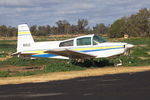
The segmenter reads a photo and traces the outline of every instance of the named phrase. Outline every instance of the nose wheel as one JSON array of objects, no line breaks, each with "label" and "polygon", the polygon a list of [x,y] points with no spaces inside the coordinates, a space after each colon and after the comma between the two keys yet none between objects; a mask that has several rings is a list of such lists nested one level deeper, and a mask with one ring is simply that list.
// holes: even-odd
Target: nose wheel
[{"label": "nose wheel", "polygon": [[[127,55],[127,60],[128,64],[129,64],[133,63],[131,61],[131,50],[129,48],[125,53],[126,57]],[[116,66],[122,66],[123,64],[123,63],[122,59],[118,58],[120,59],[117,59],[117,62],[113,65]]]},{"label": "nose wheel", "polygon": [[116,67],[124,65],[122,64],[122,60],[121,59],[117,60],[120,62],[114,64]]}]

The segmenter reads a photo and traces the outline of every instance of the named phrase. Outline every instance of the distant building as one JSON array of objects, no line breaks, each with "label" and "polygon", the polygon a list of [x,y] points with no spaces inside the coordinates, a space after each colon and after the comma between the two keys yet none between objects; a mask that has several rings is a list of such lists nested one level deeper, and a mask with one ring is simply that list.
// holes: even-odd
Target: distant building
[{"label": "distant building", "polygon": [[130,37],[129,36],[128,34],[124,34],[124,38],[126,39]]}]

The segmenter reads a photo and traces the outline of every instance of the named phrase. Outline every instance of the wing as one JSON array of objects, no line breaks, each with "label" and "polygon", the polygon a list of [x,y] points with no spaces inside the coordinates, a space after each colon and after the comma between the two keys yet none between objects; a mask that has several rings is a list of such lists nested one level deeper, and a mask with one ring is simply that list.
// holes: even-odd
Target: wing
[{"label": "wing", "polygon": [[80,52],[74,51],[75,50],[65,49],[55,49],[53,50],[45,51],[45,53],[55,54],[58,55],[68,57],[72,59],[84,59],[87,58],[85,59],[95,58],[95,56],[88,54]]}]

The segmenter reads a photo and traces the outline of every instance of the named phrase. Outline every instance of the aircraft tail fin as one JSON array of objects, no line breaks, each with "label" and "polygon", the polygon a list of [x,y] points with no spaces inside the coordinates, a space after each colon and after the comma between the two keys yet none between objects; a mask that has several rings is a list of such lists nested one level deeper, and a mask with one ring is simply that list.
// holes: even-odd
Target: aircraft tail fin
[{"label": "aircraft tail fin", "polygon": [[34,41],[28,26],[27,24],[20,24],[22,25],[18,25],[18,33],[17,46],[17,52],[19,52],[30,49],[33,45],[34,43]]}]

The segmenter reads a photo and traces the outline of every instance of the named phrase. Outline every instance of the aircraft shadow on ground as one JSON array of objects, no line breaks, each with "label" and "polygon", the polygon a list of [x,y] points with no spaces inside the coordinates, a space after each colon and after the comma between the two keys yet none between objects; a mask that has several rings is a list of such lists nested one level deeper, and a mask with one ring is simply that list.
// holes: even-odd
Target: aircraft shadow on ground
[{"label": "aircraft shadow on ground", "polygon": [[105,59],[103,60],[86,60],[83,62],[72,62],[72,64],[83,67],[101,67],[110,66],[114,66],[114,63],[109,61],[110,60]]},{"label": "aircraft shadow on ground", "polygon": [[131,73],[119,74],[90,77],[77,78],[68,80],[39,83],[22,84],[16,85],[4,85],[0,86],[0,100],[25,100],[23,99],[32,100],[78,100],[76,99],[83,100],[149,100],[150,98],[150,94],[149,96],[150,90],[150,78],[145,76],[150,76],[150,71],[146,71],[148,72]]}]

